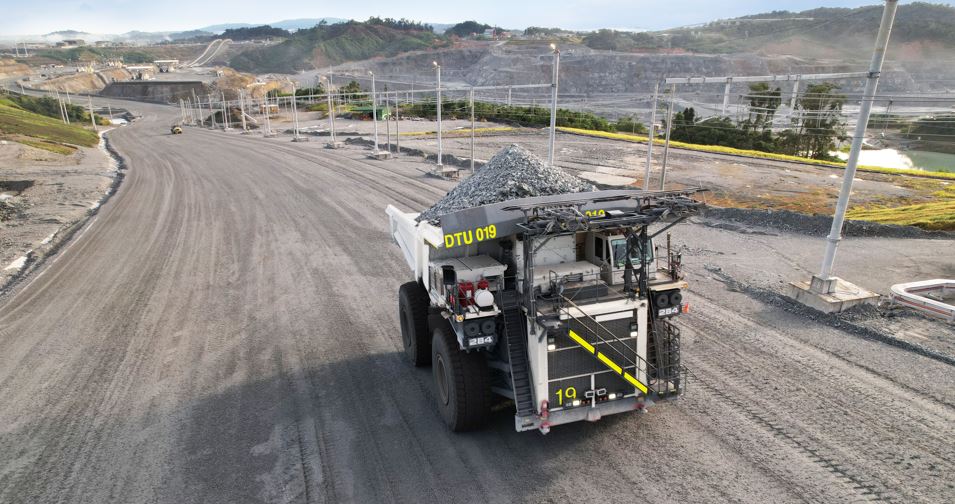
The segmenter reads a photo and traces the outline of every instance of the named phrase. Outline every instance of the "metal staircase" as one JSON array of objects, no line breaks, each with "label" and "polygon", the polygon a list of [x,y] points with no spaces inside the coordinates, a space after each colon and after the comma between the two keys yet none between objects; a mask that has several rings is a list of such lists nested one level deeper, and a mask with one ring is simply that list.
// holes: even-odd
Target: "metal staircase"
[{"label": "metal staircase", "polygon": [[510,368],[511,383],[518,416],[525,417],[535,414],[535,410],[531,387],[528,364],[527,345],[527,334],[525,326],[525,317],[520,307],[520,297],[516,290],[511,289],[502,291],[502,306],[508,357]]}]

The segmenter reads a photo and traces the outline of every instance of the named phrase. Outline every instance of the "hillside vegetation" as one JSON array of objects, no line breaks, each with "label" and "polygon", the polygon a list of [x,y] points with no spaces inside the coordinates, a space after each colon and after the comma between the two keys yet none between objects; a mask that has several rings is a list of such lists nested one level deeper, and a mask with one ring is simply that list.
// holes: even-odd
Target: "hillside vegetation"
[{"label": "hillside vegetation", "polygon": [[232,59],[229,65],[238,70],[259,73],[271,72],[290,73],[301,70],[380,56],[387,57],[409,51],[425,49],[445,45],[445,39],[435,34],[429,25],[403,20],[371,18],[364,22],[351,21],[337,24],[320,24],[310,29],[298,30],[282,43],[245,52]]},{"label": "hillside vegetation", "polygon": [[[882,4],[855,8],[819,8],[800,12],[778,11],[713,22],[703,25],[656,32],[633,33],[610,30],[600,30],[584,37],[584,43],[594,49],[629,51],[680,49],[701,53],[763,52],[772,53],[785,53],[804,56],[849,56],[859,50],[870,51],[882,14]],[[909,56],[913,53],[920,55],[943,53],[951,54],[955,47],[955,6],[917,2],[899,6],[892,33],[892,51]]]},{"label": "hillside vegetation", "polygon": [[[16,141],[28,145],[63,154],[69,154],[74,150],[70,145],[92,147],[98,143],[98,134],[82,126],[83,122],[75,122],[69,125],[63,123],[60,119],[44,115],[50,107],[56,107],[54,99],[29,99],[21,104],[17,98],[0,95],[0,138]],[[89,120],[89,116],[78,107],[71,107],[70,112],[75,121]],[[33,112],[25,107],[29,107],[42,113]],[[50,100],[55,105],[51,105],[44,100]]]}]

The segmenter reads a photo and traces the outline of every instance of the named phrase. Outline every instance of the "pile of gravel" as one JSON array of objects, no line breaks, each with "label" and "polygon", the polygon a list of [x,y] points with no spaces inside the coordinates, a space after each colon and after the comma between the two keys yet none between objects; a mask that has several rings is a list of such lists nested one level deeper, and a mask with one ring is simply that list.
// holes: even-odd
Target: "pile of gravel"
[{"label": "pile of gravel", "polygon": [[417,219],[437,222],[442,215],[469,208],[521,198],[590,191],[596,190],[593,185],[556,167],[547,167],[541,159],[518,145],[513,144],[498,152],[481,168],[472,176],[462,181],[433,206],[420,214]]}]

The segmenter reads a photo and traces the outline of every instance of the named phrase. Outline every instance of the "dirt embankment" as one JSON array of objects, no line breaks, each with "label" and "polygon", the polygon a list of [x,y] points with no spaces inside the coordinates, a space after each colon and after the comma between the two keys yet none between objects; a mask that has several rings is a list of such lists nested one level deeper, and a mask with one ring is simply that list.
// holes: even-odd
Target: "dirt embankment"
[{"label": "dirt embankment", "polygon": [[282,93],[292,93],[293,85],[291,81],[287,79],[280,80],[276,79],[263,79],[251,74],[238,72],[230,68],[224,67],[219,69],[221,75],[214,83],[215,89],[225,93],[227,99],[232,100],[237,99],[240,89],[244,92],[247,97],[251,97],[255,99],[264,97],[270,91],[277,90]]},{"label": "dirt embankment", "polygon": [[51,252],[77,227],[81,226],[87,216],[96,211],[102,199],[110,192],[117,173],[105,150],[101,148],[78,148],[72,155],[62,155],[7,141],[0,141],[0,291],[6,288],[9,282],[29,270],[36,261]]},{"label": "dirt embankment", "polygon": [[28,75],[31,73],[29,66],[19,63],[12,59],[0,59],[0,79],[16,78]]},{"label": "dirt embankment", "polygon": [[33,84],[33,87],[45,90],[50,90],[67,91],[73,93],[97,93],[107,86],[110,82],[130,79],[132,76],[128,70],[120,68],[107,69],[91,73],[84,72],[75,74],[58,77],[42,82]]}]

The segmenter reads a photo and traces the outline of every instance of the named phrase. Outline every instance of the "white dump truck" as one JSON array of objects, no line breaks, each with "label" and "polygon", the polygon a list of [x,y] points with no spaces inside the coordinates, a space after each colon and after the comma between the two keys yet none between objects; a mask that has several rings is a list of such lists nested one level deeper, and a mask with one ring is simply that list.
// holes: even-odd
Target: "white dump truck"
[{"label": "white dump truck", "polygon": [[400,287],[398,295],[400,327],[406,355],[415,366],[432,366],[439,412],[454,432],[479,428],[487,419],[496,395],[514,401],[516,429],[522,431],[537,429],[546,434],[553,426],[582,420],[595,421],[609,414],[645,410],[655,402],[680,396],[685,386],[685,370],[680,363],[680,333],[672,320],[688,309],[679,255],[667,244],[654,249],[653,239],[698,209],[700,204],[691,197],[696,191],[664,191],[612,190],[518,199],[461,210],[441,216],[439,225],[415,219],[419,215],[388,206],[391,233],[412,271],[413,279]]}]

